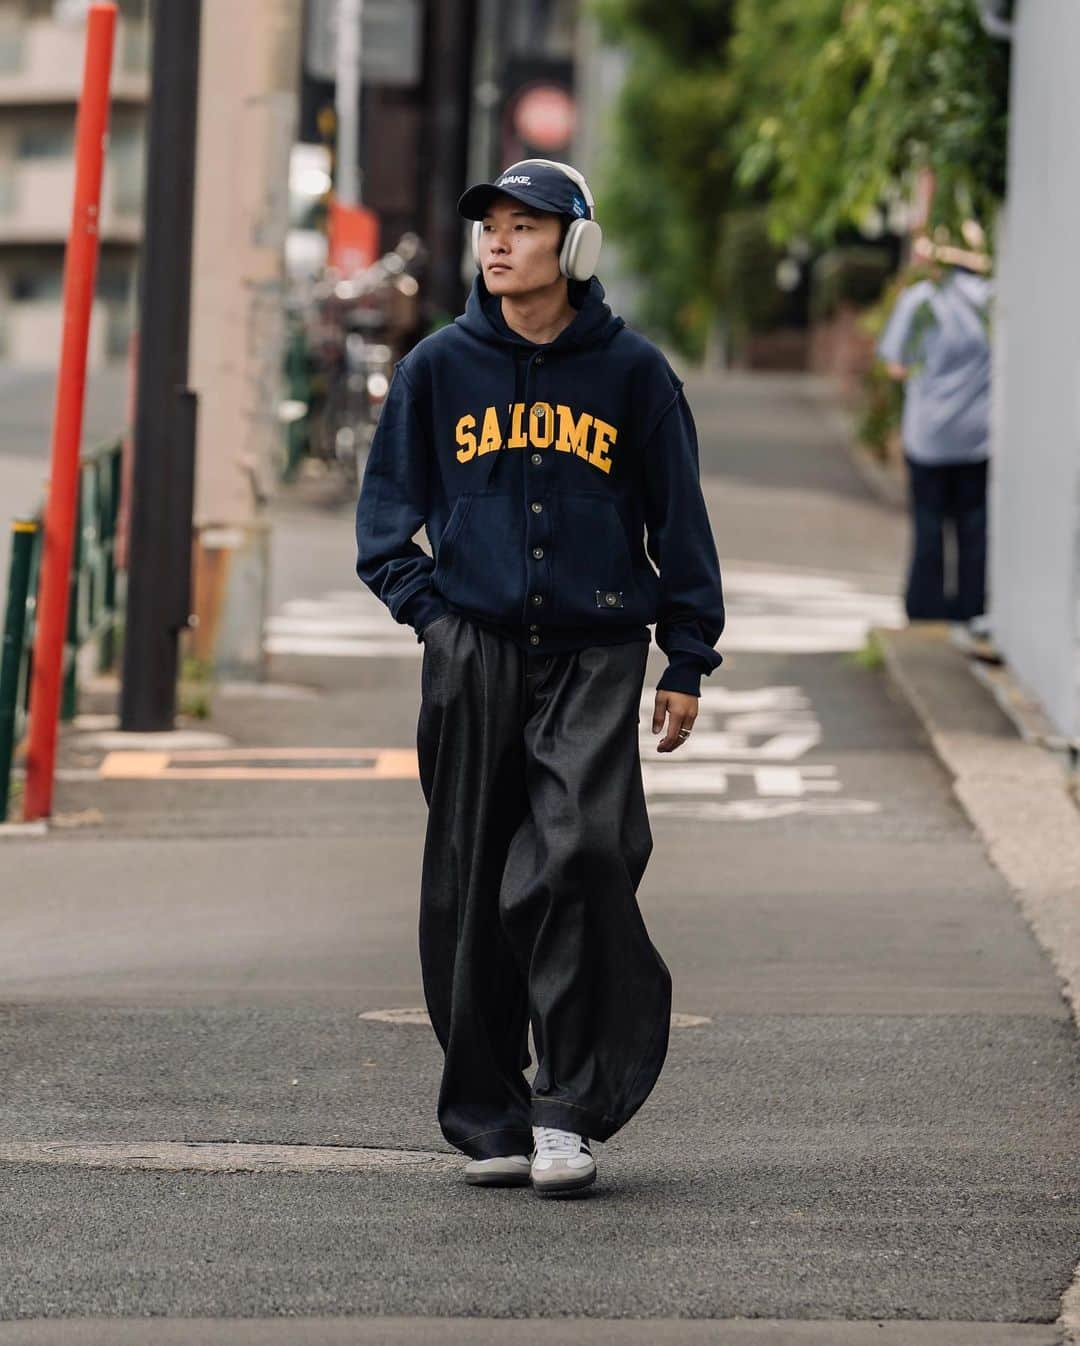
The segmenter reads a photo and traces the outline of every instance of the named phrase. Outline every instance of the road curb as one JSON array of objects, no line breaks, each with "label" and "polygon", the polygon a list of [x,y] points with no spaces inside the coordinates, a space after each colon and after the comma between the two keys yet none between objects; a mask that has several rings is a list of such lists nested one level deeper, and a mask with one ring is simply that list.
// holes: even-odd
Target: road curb
[{"label": "road curb", "polygon": [[907,488],[904,479],[875,458],[865,447],[852,438],[847,442],[850,459],[864,482],[883,503],[900,511],[907,508]]},{"label": "road curb", "polygon": [[919,623],[897,630],[874,628],[889,678],[917,714],[935,752],[952,777],[953,790],[984,843],[994,865],[1007,880],[1024,915],[1058,975],[1075,1024],[1080,1030],[1080,813],[1069,794],[1067,774],[1059,758],[1021,737],[992,693],[973,672],[968,656],[951,641],[947,623]]},{"label": "road curb", "polygon": [[[1076,1027],[1080,1030],[1080,813],[1068,791],[1068,779],[1062,759],[1046,749],[1040,737],[1010,719],[995,688],[977,674],[968,656],[952,642],[947,623],[921,623],[898,630],[874,628],[889,678],[917,714],[939,760],[951,774],[954,793],[979,834],[995,867],[1004,875],[1025,918],[1058,975]],[[1057,1324],[1064,1346],[1080,1346],[1080,1265],[1062,1296]]]}]

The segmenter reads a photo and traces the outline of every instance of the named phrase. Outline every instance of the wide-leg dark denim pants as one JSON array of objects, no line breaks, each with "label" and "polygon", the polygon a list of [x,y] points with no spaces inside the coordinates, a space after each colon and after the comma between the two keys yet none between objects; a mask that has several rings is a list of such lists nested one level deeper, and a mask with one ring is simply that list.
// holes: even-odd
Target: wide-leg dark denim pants
[{"label": "wide-leg dark denim pants", "polygon": [[[425,628],[417,740],[420,780],[429,811],[422,867],[419,940],[425,1000],[445,1058],[437,1109],[442,1134],[473,1159],[531,1151],[533,1124],[560,1127],[603,1142],[639,1109],[656,1083],[668,1050],[672,983],[668,968],[650,940],[635,894],[653,846],[643,789],[638,736],[639,709],[649,646],[642,641],[539,657],[452,611]],[[531,1088],[526,1075],[530,1018],[538,1066]]]}]

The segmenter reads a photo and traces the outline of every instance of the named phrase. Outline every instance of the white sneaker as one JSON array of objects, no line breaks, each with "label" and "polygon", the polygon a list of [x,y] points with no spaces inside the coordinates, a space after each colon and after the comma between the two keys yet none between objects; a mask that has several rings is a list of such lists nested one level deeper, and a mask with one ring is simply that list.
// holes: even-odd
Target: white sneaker
[{"label": "white sneaker", "polygon": [[586,1138],[578,1134],[555,1128],[534,1125],[532,1129],[534,1138],[534,1152],[531,1167],[531,1180],[534,1191],[544,1196],[575,1191],[593,1183],[597,1175],[597,1168]]},{"label": "white sneaker", "polygon": [[530,1157],[523,1154],[471,1160],[465,1167],[466,1182],[474,1185],[495,1186],[511,1186],[528,1185],[530,1181]]}]

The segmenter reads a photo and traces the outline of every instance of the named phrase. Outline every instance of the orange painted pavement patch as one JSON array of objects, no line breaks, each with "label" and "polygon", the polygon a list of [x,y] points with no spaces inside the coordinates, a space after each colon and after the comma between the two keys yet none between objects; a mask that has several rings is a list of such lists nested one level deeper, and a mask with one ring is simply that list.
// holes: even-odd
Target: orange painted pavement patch
[{"label": "orange painted pavement patch", "polygon": [[107,754],[99,766],[99,778],[110,780],[213,781],[334,781],[418,779],[418,763],[415,749],[399,748],[236,748],[215,750],[141,751],[115,751]]}]

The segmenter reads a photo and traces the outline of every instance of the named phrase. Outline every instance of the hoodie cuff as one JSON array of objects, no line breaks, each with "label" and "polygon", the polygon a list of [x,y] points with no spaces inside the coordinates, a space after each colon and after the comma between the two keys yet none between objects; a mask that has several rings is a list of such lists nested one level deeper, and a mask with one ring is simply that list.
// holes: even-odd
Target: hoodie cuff
[{"label": "hoodie cuff", "polygon": [[685,666],[669,665],[657,683],[657,690],[662,690],[683,693],[694,696],[700,696],[700,672]]},{"label": "hoodie cuff", "polygon": [[431,587],[419,589],[398,608],[398,620],[411,625],[420,641],[424,629],[439,617],[449,612],[450,608],[444,597]]},{"label": "hoodie cuff", "polygon": [[712,651],[712,659],[707,665],[700,659],[686,652],[675,653],[669,659],[668,665],[657,683],[657,690],[673,691],[700,697],[700,685],[701,677],[710,673],[723,660],[718,651]]}]

